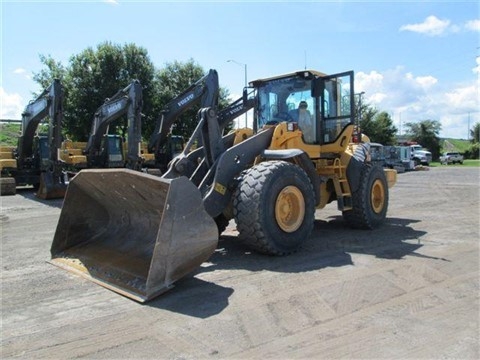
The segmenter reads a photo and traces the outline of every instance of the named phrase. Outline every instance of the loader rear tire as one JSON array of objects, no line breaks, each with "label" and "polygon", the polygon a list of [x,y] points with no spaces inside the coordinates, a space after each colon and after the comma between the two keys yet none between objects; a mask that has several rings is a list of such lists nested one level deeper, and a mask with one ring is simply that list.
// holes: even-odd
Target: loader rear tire
[{"label": "loader rear tire", "polygon": [[254,166],[244,173],[234,196],[234,216],[239,234],[239,239],[257,252],[272,255],[285,255],[296,252],[313,231],[315,210],[313,186],[308,176],[303,169],[296,165],[285,161],[267,161]]},{"label": "loader rear tire", "polygon": [[229,219],[223,214],[221,214],[214,219],[217,225],[218,233],[219,236],[225,231],[229,223]]},{"label": "loader rear tire", "polygon": [[350,227],[361,229],[373,229],[382,225],[385,220],[388,207],[388,186],[385,174],[382,168],[378,166],[367,165],[363,168],[358,189],[352,193],[353,210],[343,211],[343,217]]}]

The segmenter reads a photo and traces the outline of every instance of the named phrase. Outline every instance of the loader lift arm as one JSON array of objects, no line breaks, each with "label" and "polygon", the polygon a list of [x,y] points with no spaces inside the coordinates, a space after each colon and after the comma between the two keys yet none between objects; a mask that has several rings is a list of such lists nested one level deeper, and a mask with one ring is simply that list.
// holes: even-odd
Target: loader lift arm
[{"label": "loader lift arm", "polygon": [[[220,111],[216,114],[212,108],[209,112],[204,109],[200,110],[197,117],[198,123],[195,129],[181,154],[174,158],[167,172],[163,177],[168,178],[183,176],[189,177],[195,185],[199,186],[201,180],[221,152],[226,148],[230,148],[233,144],[235,137],[235,133],[225,134],[222,139],[222,134],[225,128],[236,118],[254,108],[256,100],[252,95],[250,98],[246,92],[245,95],[233,102],[226,108]],[[205,145],[192,151],[192,147],[198,139],[201,144]],[[199,166],[198,161],[199,157],[204,159]],[[216,129],[213,133],[207,129]]]},{"label": "loader lift arm", "polygon": [[172,126],[179,116],[195,104],[199,102],[201,108],[208,107],[216,107],[218,103],[219,83],[218,78],[218,74],[216,70],[210,69],[206,75],[193,84],[183,92],[168,103],[161,112],[161,114],[157,121],[155,129],[149,141],[148,151],[154,153],[157,160],[161,158],[160,152],[166,141]]},{"label": "loader lift arm", "polygon": [[104,104],[99,107],[95,113],[91,131],[85,151],[89,162],[89,166],[94,167],[103,167],[104,155],[102,152],[102,141],[107,134],[109,126],[115,121],[126,114],[128,119],[128,142],[127,157],[125,164],[127,168],[138,170],[141,165],[141,160],[139,156],[139,147],[141,140],[141,112],[143,103],[142,90],[142,86],[138,80],[134,80],[126,87],[117,92],[114,96],[105,100]]}]

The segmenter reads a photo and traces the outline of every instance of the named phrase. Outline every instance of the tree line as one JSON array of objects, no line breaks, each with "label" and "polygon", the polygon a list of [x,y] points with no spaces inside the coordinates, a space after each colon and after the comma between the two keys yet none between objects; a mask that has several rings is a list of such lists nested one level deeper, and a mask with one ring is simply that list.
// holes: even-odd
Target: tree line
[{"label": "tree line", "polygon": [[[166,64],[163,68],[157,69],[149,57],[146,49],[133,44],[120,45],[109,42],[105,42],[98,45],[95,49],[90,47],[78,54],[71,56],[67,65],[57,61],[50,56],[40,55],[40,60],[44,67],[40,72],[34,74],[33,79],[43,88],[48,87],[54,79],[59,79],[62,83],[64,90],[64,122],[61,129],[73,141],[87,141],[95,111],[103,104],[105,100],[127,86],[134,80],[139,80],[142,86],[143,103],[142,110],[142,135],[144,139],[149,139],[165,105],[206,74],[205,70],[192,59],[186,62],[174,61]],[[193,130],[196,117],[199,106],[195,106],[182,114],[172,128],[172,134],[186,136]],[[120,119],[110,128],[109,132],[124,135],[128,132],[126,119]],[[225,108],[228,104],[229,91],[220,87],[219,102],[219,109]]]},{"label": "tree line", "polygon": [[[107,41],[98,45],[95,49],[90,47],[75,55],[71,56],[66,66],[49,56],[40,55],[40,60],[45,68],[34,75],[34,79],[42,88],[46,88],[55,78],[60,79],[65,90],[63,131],[73,140],[84,141],[88,138],[94,113],[103,102],[135,79],[139,80],[143,87],[142,132],[144,139],[149,139],[162,110],[167,103],[206,74],[205,70],[192,59],[184,63],[177,61],[166,63],[163,68],[157,69],[150,59],[147,50],[134,44],[117,45]],[[387,145],[397,145],[396,135],[397,130],[390,115],[385,111],[381,111],[368,104],[357,102],[355,109],[357,118],[362,132],[368,135],[371,141]],[[439,136],[441,125],[439,121],[428,119],[417,122],[410,122],[405,124],[407,136],[431,151],[434,159],[440,157],[441,143]],[[173,126],[172,134],[188,137],[196,125],[197,106],[185,112]],[[480,124],[476,124],[472,132],[473,145],[471,153],[478,156],[478,138]],[[228,106],[229,90],[220,87],[219,109]],[[111,127],[111,132],[126,134],[126,120],[122,119],[117,125]]]}]

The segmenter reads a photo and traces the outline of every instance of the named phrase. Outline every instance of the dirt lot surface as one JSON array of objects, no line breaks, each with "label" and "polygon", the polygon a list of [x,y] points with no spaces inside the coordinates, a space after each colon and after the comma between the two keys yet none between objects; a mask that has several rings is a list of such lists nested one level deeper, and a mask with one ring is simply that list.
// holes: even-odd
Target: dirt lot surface
[{"label": "dirt lot surface", "polygon": [[93,359],[146,358],[165,359],[307,359],[398,359],[429,358],[479,359],[479,169],[443,167],[425,171],[400,174],[398,184],[390,191],[390,204],[387,224],[377,231],[362,231],[345,228],[340,215],[333,203],[317,213],[314,233],[300,252],[284,258],[262,256],[251,252],[236,240],[235,226],[231,223],[210,260],[193,274],[177,282],[174,289],[146,304],[142,305],[47,263],[50,248],[61,208],[61,200],[38,201],[31,191],[20,191],[16,196],[2,197],[2,250],[1,358],[46,359],[86,358]]}]

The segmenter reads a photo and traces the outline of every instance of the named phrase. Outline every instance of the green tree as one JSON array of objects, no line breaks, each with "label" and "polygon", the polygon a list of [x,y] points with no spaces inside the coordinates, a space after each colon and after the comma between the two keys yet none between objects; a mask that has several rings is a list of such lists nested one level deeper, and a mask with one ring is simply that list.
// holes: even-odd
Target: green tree
[{"label": "green tree", "polygon": [[[107,42],[98,45],[96,49],[90,47],[78,54],[71,57],[69,61],[69,66],[65,67],[60,63],[55,61],[49,56],[41,56],[40,59],[47,68],[34,75],[34,79],[44,87],[55,78],[59,78],[62,82],[65,89],[64,114],[65,123],[64,127],[66,132],[75,140],[87,140],[90,130],[95,111],[104,103],[105,99],[113,96],[116,92],[130,84],[133,80],[138,79],[143,86],[143,114],[151,114],[155,103],[154,82],[155,68],[148,56],[147,50],[133,44],[117,45]],[[154,122],[154,118],[150,115],[145,115],[142,125],[148,127],[148,124]],[[126,125],[126,119],[121,119],[117,124],[125,133]]]},{"label": "green tree", "polygon": [[[192,59],[185,62],[174,61],[166,63],[164,67],[156,72],[156,85],[158,89],[158,100],[156,113],[160,116],[162,109],[174,98],[182,93],[190,86],[206,75],[206,71]],[[172,134],[177,135],[181,135],[187,138],[192,134],[197,124],[197,113],[200,108],[199,103],[183,113],[172,126]],[[219,95],[219,101],[218,106],[220,110],[228,106],[228,98],[229,94],[228,89],[220,88]],[[150,132],[154,130],[152,126]]]},{"label": "green tree", "polygon": [[470,129],[470,133],[471,139],[469,140],[473,143],[480,143],[480,123],[476,123],[472,129]]},{"label": "green tree", "polygon": [[39,84],[42,89],[46,88],[52,83],[53,79],[58,79],[63,83],[68,70],[59,62],[55,61],[50,55],[39,55],[40,61],[46,68],[41,70],[39,73],[34,74],[33,79],[35,81]]},{"label": "green tree", "polygon": [[373,107],[367,104],[362,104],[360,125],[361,131],[369,137],[371,141],[385,145],[396,145],[396,140],[395,135],[397,131],[396,127],[393,125],[393,121],[388,113],[384,111],[380,112]]},{"label": "green tree", "polygon": [[470,147],[465,151],[464,156],[467,159],[479,159],[480,157],[480,123],[477,122],[470,131],[471,143]]},{"label": "green tree", "polygon": [[418,143],[429,150],[432,154],[434,160],[438,159],[440,155],[440,147],[441,149],[439,134],[441,130],[441,122],[434,120],[425,120],[415,123],[412,122],[406,123],[406,134],[414,141]]}]

